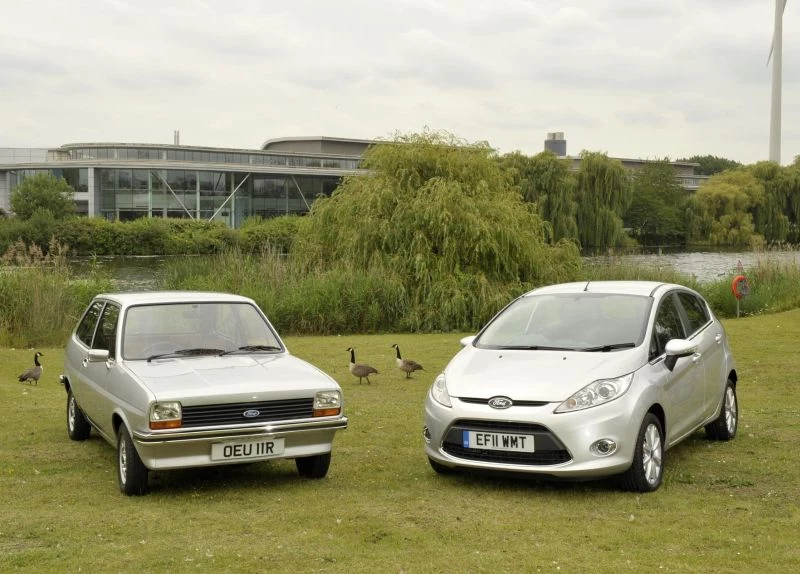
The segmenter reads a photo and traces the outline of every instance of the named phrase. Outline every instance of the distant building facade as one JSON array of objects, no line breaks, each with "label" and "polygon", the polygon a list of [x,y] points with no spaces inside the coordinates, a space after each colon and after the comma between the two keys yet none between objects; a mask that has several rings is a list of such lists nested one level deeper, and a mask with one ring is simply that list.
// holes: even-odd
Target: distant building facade
[{"label": "distant building facade", "polygon": [[[694,192],[710,177],[695,173],[700,164],[689,162],[669,162],[675,171],[675,176],[679,184],[687,191]],[[567,156],[567,143],[563,132],[553,132],[547,134],[544,144],[545,151],[552,151],[555,155],[571,160],[570,169],[576,171],[580,168],[581,156]],[[619,160],[626,169],[631,172],[636,172],[649,162],[649,160],[620,158],[613,158]]]},{"label": "distant building facade", "polygon": [[66,180],[75,191],[74,197],[78,213],[122,221],[145,217],[175,217],[222,221],[232,227],[239,227],[246,217],[257,215],[264,217],[307,212],[316,196],[329,196],[345,176],[364,172],[359,166],[363,153],[372,142],[368,140],[316,137],[267,140],[259,150],[217,148],[179,145],[177,133],[174,145],[109,143],[67,144],[57,148],[0,148],[0,208],[10,213],[10,191],[26,178],[40,172],[49,172]]}]

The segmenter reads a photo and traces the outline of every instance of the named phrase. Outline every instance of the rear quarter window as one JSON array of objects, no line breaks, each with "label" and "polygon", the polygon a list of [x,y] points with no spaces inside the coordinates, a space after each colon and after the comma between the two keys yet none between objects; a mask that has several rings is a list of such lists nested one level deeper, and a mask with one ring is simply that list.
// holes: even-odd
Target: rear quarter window
[{"label": "rear quarter window", "polygon": [[694,334],[708,323],[710,319],[706,305],[695,296],[689,293],[678,293],[678,297],[689,321],[689,333]]}]

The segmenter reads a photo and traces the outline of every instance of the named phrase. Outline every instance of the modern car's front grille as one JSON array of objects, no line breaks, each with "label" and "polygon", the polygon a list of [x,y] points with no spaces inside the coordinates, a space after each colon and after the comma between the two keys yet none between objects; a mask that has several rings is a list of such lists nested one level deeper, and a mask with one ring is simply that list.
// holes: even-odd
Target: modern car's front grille
[{"label": "modern car's front grille", "polygon": [[[547,401],[537,401],[517,400],[513,400],[513,406],[540,407],[550,403]],[[482,398],[459,397],[459,401],[467,403],[474,404],[488,405],[490,399]]]},{"label": "modern car's front grille", "polygon": [[237,424],[266,422],[309,418],[313,417],[313,398],[308,398],[271,401],[221,404],[194,406],[184,406],[182,410],[183,414],[183,427],[192,427]]},{"label": "modern car's front grille", "polygon": [[[444,451],[452,456],[464,459],[477,461],[524,465],[552,465],[565,463],[571,460],[570,454],[556,436],[544,426],[538,424],[503,421],[471,420],[457,420],[444,438],[442,447]],[[479,431],[495,433],[519,434],[534,435],[535,452],[519,452],[515,451],[469,448],[464,446],[464,431]]]}]

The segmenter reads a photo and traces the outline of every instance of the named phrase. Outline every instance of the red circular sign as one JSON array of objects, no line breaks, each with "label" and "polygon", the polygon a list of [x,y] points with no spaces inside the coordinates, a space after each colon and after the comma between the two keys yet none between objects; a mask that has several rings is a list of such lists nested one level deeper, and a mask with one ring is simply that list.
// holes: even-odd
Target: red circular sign
[{"label": "red circular sign", "polygon": [[744,297],[749,294],[750,289],[749,284],[745,275],[737,275],[733,280],[731,286],[732,292],[735,298],[738,300]]}]

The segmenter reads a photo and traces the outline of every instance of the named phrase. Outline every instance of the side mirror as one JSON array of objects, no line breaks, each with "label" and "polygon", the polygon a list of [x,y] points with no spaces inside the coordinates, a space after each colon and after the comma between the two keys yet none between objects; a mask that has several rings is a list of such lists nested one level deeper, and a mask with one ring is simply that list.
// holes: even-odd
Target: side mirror
[{"label": "side mirror", "polygon": [[460,344],[463,348],[464,347],[471,345],[476,337],[477,336],[471,335],[471,336],[467,336],[460,339]]},{"label": "side mirror", "polygon": [[692,355],[697,352],[698,346],[697,342],[681,339],[672,339],[665,345],[665,351],[666,355],[665,364],[670,371],[673,370],[679,358]]},{"label": "side mirror", "polygon": [[109,358],[109,351],[102,349],[90,349],[87,358],[89,362],[106,362]]}]

